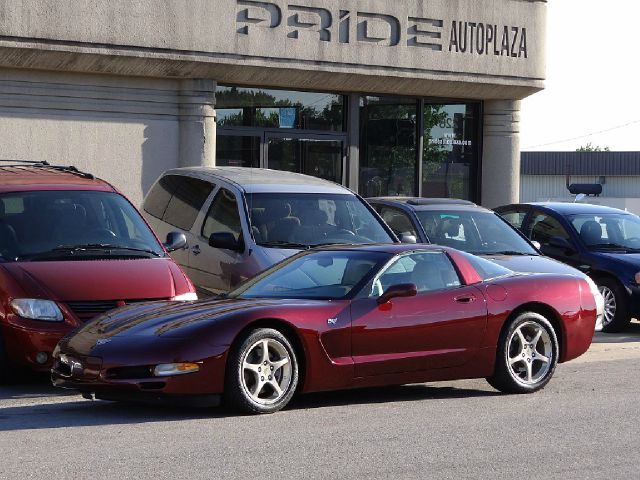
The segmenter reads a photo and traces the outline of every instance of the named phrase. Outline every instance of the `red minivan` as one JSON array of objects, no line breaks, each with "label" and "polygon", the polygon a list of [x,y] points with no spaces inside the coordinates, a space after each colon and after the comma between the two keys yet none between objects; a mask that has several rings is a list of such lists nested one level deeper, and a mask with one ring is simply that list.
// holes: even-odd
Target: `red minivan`
[{"label": "red minivan", "polygon": [[17,366],[26,366],[39,372],[51,369],[51,353],[62,336],[101,313],[126,304],[158,300],[193,300],[197,298],[192,283],[167,252],[186,247],[186,239],[182,233],[170,233],[165,244],[161,243],[134,206],[110,184],[72,167],[60,167],[41,162],[1,162],[0,167],[0,380],[6,380]]}]

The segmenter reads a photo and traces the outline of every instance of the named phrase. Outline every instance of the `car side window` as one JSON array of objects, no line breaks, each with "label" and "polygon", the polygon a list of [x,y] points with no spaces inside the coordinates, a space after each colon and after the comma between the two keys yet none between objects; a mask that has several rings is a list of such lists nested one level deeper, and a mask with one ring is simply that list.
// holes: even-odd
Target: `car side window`
[{"label": "car side window", "polygon": [[559,237],[570,241],[570,236],[564,227],[560,223],[560,222],[548,214],[542,212],[536,211],[533,216],[532,221],[528,230],[527,235],[531,240],[539,242],[543,246],[549,245],[549,240],[553,237]]},{"label": "car side window", "polygon": [[228,232],[232,234],[237,242],[240,238],[242,230],[239,212],[238,203],[234,194],[225,188],[221,188],[215,197],[206,216],[202,229],[202,234],[206,239],[210,238],[212,234]]},{"label": "car side window", "polygon": [[149,214],[169,224],[186,231],[191,229],[201,209],[215,186],[209,182],[191,177],[176,175],[167,175],[159,180],[149,193],[142,208]]},{"label": "car side window", "polygon": [[500,216],[501,216],[509,223],[514,227],[521,230],[525,218],[527,214],[526,210],[513,209],[515,210],[507,210],[499,212]]},{"label": "car side window", "polygon": [[418,238],[416,230],[409,217],[406,213],[396,208],[385,206],[379,207],[379,212],[384,221],[388,224],[395,234],[399,236],[403,234],[411,235]]},{"label": "car side window", "polygon": [[378,297],[391,286],[404,283],[414,283],[420,293],[459,287],[461,283],[458,274],[451,261],[445,253],[437,251],[430,251],[404,255],[399,257],[384,270],[374,282],[371,296]]}]

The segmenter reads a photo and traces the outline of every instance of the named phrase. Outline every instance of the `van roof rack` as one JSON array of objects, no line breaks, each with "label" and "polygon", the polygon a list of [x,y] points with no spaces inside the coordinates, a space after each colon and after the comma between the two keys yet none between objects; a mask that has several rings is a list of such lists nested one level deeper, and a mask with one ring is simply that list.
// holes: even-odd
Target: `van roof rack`
[{"label": "van roof rack", "polygon": [[0,159],[0,168],[15,167],[33,167],[49,169],[64,172],[72,173],[88,179],[95,179],[94,175],[89,173],[83,172],[79,170],[74,166],[52,165],[46,161],[17,160]]}]

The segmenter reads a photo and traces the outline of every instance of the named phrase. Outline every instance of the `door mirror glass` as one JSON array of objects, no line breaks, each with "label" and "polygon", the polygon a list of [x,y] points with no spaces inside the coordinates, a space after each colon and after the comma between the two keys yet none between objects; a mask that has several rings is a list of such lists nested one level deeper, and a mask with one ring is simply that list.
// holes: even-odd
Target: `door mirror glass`
[{"label": "door mirror glass", "polygon": [[244,248],[241,242],[235,239],[235,237],[232,233],[228,232],[217,232],[212,234],[209,238],[209,244],[211,247],[241,252],[245,249]]},{"label": "door mirror glass", "polygon": [[187,240],[185,234],[181,232],[174,231],[167,234],[166,242],[164,244],[165,249],[169,252],[172,252],[177,250],[184,249],[188,247]]},{"label": "door mirror glass", "polygon": [[407,244],[416,244],[417,240],[416,236],[407,233],[403,233],[399,236],[401,242]]},{"label": "door mirror glass", "polygon": [[531,241],[532,245],[538,250],[542,249],[541,248],[541,244],[537,241]]},{"label": "door mirror glass", "polygon": [[404,284],[398,284],[390,286],[379,298],[378,296],[377,302],[379,305],[384,304],[388,302],[393,298],[400,297],[410,297],[418,295],[417,288],[416,284],[410,283]]}]

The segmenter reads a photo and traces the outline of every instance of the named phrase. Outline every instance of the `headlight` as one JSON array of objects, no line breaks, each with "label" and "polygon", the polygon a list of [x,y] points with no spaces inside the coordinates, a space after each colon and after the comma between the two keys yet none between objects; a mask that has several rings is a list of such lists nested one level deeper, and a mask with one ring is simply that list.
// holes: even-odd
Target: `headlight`
[{"label": "headlight", "polygon": [[174,297],[172,297],[171,301],[191,301],[198,300],[198,295],[194,292],[190,292],[184,294],[178,295]]},{"label": "headlight", "polygon": [[178,375],[192,373],[199,371],[199,365],[194,363],[171,363],[169,364],[160,364],[155,367],[153,371],[153,375],[159,377]]},{"label": "headlight", "polygon": [[32,299],[15,299],[10,302],[11,309],[18,315],[24,318],[52,322],[59,322],[63,321],[63,315],[56,303],[50,300]]}]

